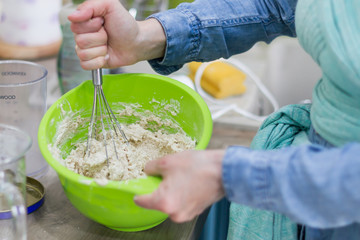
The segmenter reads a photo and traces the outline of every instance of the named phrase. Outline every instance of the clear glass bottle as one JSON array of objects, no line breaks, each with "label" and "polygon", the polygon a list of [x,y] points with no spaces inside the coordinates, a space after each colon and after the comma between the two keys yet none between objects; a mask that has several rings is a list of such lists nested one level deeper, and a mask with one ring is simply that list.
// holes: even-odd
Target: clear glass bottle
[{"label": "clear glass bottle", "polygon": [[[91,79],[91,71],[88,71],[81,68],[80,62],[75,50],[75,39],[70,27],[71,23],[67,18],[71,13],[77,9],[78,5],[86,0],[71,0],[70,2],[64,5],[61,9],[59,13],[59,20],[61,28],[62,34],[62,42],[61,47],[58,54],[57,61],[57,70],[59,83],[62,94],[74,88],[84,81]],[[106,69],[103,69],[103,74],[108,74],[110,70]]]}]

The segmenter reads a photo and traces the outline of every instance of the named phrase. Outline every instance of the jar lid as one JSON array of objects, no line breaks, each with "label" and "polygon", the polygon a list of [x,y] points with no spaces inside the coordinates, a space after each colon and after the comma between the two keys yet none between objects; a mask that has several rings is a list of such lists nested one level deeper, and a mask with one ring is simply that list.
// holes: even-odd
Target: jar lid
[{"label": "jar lid", "polygon": [[45,192],[45,188],[43,186],[40,182],[33,178],[27,177],[26,190],[26,195],[27,213],[29,214],[41,207],[44,201]]},{"label": "jar lid", "polygon": [[[44,201],[45,191],[45,189],[41,183],[35,179],[27,176],[26,181],[26,198],[27,214],[29,214],[33,212],[43,205]],[[12,218],[12,214],[10,210],[11,209],[7,210],[0,210],[0,219],[7,219]]]}]

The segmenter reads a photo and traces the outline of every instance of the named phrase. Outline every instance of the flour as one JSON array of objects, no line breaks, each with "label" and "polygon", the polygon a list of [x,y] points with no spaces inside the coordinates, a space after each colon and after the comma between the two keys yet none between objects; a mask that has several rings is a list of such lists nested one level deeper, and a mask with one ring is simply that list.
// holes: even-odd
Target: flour
[{"label": "flour", "polygon": [[[54,156],[60,161],[69,169],[77,173],[88,177],[95,178],[100,185],[106,184],[108,180],[114,180],[119,181],[145,177],[144,168],[147,162],[161,157],[170,154],[176,153],[181,151],[195,148],[195,141],[188,136],[186,134],[176,122],[165,114],[167,110],[171,116],[176,115],[179,111],[177,105],[167,106],[162,106],[156,114],[147,110],[141,110],[141,105],[137,104],[126,105],[124,103],[121,110],[116,112],[118,119],[131,118],[134,122],[122,126],[129,143],[128,145],[119,133],[116,137],[114,130],[106,129],[105,139],[101,132],[97,132],[96,138],[90,138],[90,154],[86,154],[87,144],[87,138],[79,139],[76,143],[72,144],[72,149],[66,157],[62,150],[79,129],[84,131],[84,126],[88,126],[89,122],[89,118],[81,117],[79,112],[75,113],[70,111],[66,113],[63,119],[59,124],[55,140],[53,145],[49,147]],[[111,139],[111,133],[114,137],[114,143]],[[104,142],[106,142],[107,156],[105,149]],[[154,101],[152,102],[155,103],[164,104]],[[101,129],[98,125],[97,130]]]}]

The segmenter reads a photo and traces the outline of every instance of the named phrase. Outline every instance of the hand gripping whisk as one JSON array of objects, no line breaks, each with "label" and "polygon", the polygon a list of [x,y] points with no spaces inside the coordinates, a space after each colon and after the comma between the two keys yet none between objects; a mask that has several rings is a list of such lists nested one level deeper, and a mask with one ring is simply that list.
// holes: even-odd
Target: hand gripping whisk
[{"label": "hand gripping whisk", "polygon": [[[128,144],[128,140],[125,135],[123,131],[119,122],[115,116],[104,94],[102,87],[102,69],[92,70],[92,80],[94,87],[94,94],[92,110],[90,125],[88,134],[86,154],[88,156],[90,156],[91,138],[95,138],[96,132],[96,128],[94,131],[94,125],[96,126],[99,117],[101,127],[101,131],[103,135],[103,142],[105,149],[106,157],[107,161],[107,165],[109,164],[108,149],[108,141],[112,142],[117,159],[118,159],[118,154],[116,149],[114,137],[114,132],[118,136],[119,131],[127,144]],[[107,132],[109,132],[112,140],[107,140]],[[112,127],[114,131],[111,130]]]}]

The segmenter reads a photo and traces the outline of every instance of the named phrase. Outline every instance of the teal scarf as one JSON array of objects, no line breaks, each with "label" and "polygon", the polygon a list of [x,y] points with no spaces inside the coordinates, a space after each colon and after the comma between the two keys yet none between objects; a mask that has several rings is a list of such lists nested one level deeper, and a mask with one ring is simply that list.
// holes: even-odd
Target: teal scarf
[{"label": "teal scarf", "polygon": [[314,88],[313,95],[313,105],[311,115],[312,124],[318,133],[325,139],[334,145],[340,146],[350,141],[355,141],[360,142],[360,51],[359,45],[360,41],[360,0],[299,0],[296,11],[296,29],[299,41],[303,47],[321,67],[323,73],[321,79]]},{"label": "teal scarf", "polygon": [[[291,240],[297,238],[297,225],[283,215],[267,211],[254,209],[244,206],[232,203],[230,209],[230,213],[228,239],[255,240]],[[306,133],[310,126],[310,105],[289,105],[281,109],[265,120],[251,144],[251,148],[256,149],[276,149],[288,146],[308,143]]]}]

